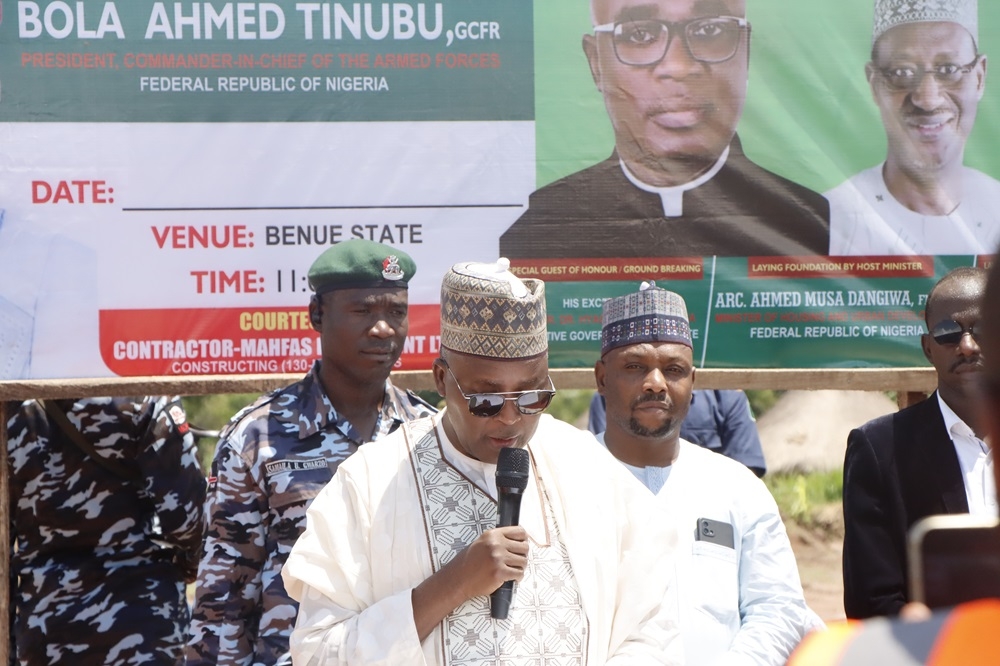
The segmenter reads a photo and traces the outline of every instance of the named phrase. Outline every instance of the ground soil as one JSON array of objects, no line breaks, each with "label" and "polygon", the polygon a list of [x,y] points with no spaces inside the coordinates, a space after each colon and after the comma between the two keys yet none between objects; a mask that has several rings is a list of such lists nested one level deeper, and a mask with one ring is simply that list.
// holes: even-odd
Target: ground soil
[{"label": "ground soil", "polygon": [[826,622],[844,619],[842,571],[841,567],[843,534],[840,504],[822,508],[820,515],[829,518],[829,523],[807,527],[786,520],[786,527],[796,558],[806,600],[809,606]]},{"label": "ground soil", "polygon": [[825,471],[842,468],[848,435],[851,430],[879,416],[897,411],[897,404],[882,392],[820,390],[816,391],[789,391],[783,394],[772,407],[758,419],[757,425],[769,473]]},{"label": "ground soil", "polygon": [[[881,392],[847,391],[788,391],[757,422],[769,473],[822,471],[842,469],[848,434],[851,430],[876,417],[896,411],[896,403]],[[838,502],[821,507],[812,514],[808,525],[798,524],[786,518],[785,523],[796,558],[806,599],[810,606],[826,621],[844,619],[842,568],[843,524],[842,505]]]}]

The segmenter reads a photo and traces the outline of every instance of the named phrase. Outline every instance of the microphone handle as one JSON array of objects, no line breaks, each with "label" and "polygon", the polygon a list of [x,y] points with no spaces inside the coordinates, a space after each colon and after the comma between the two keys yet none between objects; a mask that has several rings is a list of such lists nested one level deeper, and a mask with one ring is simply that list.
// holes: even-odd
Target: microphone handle
[{"label": "microphone handle", "polygon": [[[504,527],[518,524],[521,498],[523,490],[517,489],[505,489],[497,489],[500,497],[498,505],[498,527]],[[491,617],[495,619],[507,619],[513,596],[514,580],[507,580],[490,595],[490,601]]]},{"label": "microphone handle", "polygon": [[497,527],[503,527],[515,525],[519,524],[519,515],[522,492],[521,490],[512,491],[509,489],[503,489],[499,491],[500,498],[498,504],[498,516]]},{"label": "microphone handle", "polygon": [[513,595],[513,590],[514,580],[508,580],[490,595],[490,609],[492,618],[501,620],[507,619]]}]

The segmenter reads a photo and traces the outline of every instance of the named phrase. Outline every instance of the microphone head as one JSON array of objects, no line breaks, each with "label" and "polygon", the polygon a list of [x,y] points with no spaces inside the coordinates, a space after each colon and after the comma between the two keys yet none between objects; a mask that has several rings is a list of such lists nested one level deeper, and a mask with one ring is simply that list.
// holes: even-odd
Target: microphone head
[{"label": "microphone head", "polygon": [[496,484],[498,488],[509,488],[523,490],[527,487],[530,464],[527,449],[511,447],[505,447],[500,449],[497,463],[496,476]]}]

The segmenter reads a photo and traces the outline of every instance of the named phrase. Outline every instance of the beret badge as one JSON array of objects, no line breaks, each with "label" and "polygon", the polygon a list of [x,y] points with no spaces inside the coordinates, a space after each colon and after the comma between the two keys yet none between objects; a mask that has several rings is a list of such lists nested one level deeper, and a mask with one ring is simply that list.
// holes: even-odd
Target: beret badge
[{"label": "beret badge", "polygon": [[399,263],[399,258],[395,255],[390,255],[383,260],[382,265],[382,276],[387,280],[400,280],[404,277],[404,273]]}]

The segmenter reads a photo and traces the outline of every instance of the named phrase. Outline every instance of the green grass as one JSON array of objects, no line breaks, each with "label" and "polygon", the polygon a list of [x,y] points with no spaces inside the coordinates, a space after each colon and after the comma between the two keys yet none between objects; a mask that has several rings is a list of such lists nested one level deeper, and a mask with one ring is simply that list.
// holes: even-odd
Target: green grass
[{"label": "green grass", "polygon": [[820,517],[820,510],[838,503],[842,500],[843,486],[843,471],[838,469],[833,471],[765,475],[764,481],[774,497],[783,518],[807,526],[815,526]]}]

